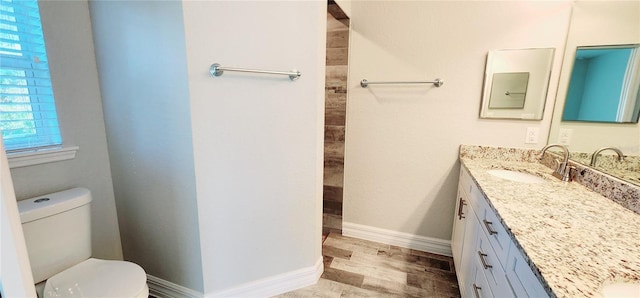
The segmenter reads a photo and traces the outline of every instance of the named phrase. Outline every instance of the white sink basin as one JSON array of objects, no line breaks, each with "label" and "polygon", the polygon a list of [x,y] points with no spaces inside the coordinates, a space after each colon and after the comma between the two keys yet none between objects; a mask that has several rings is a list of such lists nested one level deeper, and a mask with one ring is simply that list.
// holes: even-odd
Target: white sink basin
[{"label": "white sink basin", "polygon": [[487,173],[500,178],[512,181],[524,183],[542,183],[546,181],[544,178],[534,175],[522,172],[509,170],[497,169],[492,170],[488,170]]},{"label": "white sink basin", "polygon": [[635,298],[640,297],[640,284],[628,283],[617,283],[609,285],[603,287],[602,293],[605,298],[612,297],[620,298],[627,297],[633,297]]}]

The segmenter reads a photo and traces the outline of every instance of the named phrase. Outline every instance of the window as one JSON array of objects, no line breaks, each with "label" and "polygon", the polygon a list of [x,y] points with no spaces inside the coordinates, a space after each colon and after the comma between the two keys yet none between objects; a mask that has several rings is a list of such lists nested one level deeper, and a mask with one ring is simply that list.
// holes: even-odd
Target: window
[{"label": "window", "polygon": [[50,77],[42,28],[37,0],[0,0],[0,127],[7,152],[30,150],[61,145],[61,140]]}]

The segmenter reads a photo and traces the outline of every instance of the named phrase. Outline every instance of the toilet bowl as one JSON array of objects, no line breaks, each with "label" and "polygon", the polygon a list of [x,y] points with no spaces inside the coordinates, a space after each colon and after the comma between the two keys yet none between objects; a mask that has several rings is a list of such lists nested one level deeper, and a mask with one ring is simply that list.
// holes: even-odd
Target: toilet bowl
[{"label": "toilet bowl", "polygon": [[18,205],[33,275],[39,297],[148,297],[149,291],[146,281],[146,273],[139,265],[125,261],[104,260],[91,258],[90,210],[91,194],[87,188],[76,188],[21,201]]}]

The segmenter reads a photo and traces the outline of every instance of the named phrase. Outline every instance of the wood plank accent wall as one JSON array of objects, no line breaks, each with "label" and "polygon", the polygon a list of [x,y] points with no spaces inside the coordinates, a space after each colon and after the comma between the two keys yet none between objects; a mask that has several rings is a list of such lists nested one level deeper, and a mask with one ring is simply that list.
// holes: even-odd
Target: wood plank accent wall
[{"label": "wood plank accent wall", "polygon": [[342,233],[342,209],[344,166],[344,153],[347,83],[349,31],[349,20],[339,7],[334,3],[329,2],[328,6],[327,21],[327,37],[325,103],[325,130],[324,177],[323,208],[323,235],[332,232]]}]

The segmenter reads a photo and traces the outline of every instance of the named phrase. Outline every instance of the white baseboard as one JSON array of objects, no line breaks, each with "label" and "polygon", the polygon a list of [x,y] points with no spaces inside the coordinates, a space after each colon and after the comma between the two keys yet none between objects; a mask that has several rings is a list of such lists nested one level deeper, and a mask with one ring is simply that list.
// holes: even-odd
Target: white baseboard
[{"label": "white baseboard", "polygon": [[384,229],[368,226],[345,222],[343,222],[342,231],[343,235],[356,238],[413,249],[445,256],[452,256],[451,241],[421,236]]},{"label": "white baseboard", "polygon": [[147,274],[147,283],[149,287],[149,294],[155,297],[160,298],[202,298],[203,294],[194,290],[178,285],[154,276]]},{"label": "white baseboard", "polygon": [[305,268],[266,278],[252,282],[233,288],[205,296],[207,297],[268,297],[277,295],[291,291],[308,286],[316,284],[323,272],[323,259],[321,255],[315,265]]}]

